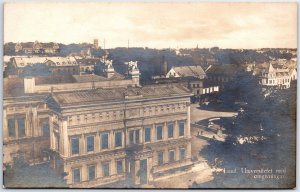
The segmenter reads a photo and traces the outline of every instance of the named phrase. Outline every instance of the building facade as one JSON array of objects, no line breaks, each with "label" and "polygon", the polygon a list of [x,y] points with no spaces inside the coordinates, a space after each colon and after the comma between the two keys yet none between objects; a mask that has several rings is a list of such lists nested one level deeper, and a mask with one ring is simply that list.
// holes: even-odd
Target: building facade
[{"label": "building facade", "polygon": [[296,70],[294,69],[289,69],[289,68],[284,66],[284,65],[268,63],[264,63],[262,64],[256,65],[254,71],[253,70],[253,75],[257,75],[259,79],[259,83],[263,86],[261,87],[269,88],[273,87],[274,88],[285,89],[289,88],[292,80],[296,80],[297,79]]},{"label": "building facade", "polygon": [[52,158],[52,166],[66,173],[66,179],[68,184],[73,187],[93,187],[118,181],[125,180],[135,185],[148,183],[160,176],[173,173],[192,166],[191,157],[190,112],[190,92],[183,87],[160,85],[137,88],[96,90],[92,90],[68,93],[54,93],[49,106],[53,112],[50,125],[50,147],[53,153]]},{"label": "building facade", "polygon": [[4,166],[14,166],[15,163],[26,163],[31,164],[41,163],[49,160],[49,154],[46,153],[50,146],[49,112],[44,95],[28,95],[24,94],[24,90],[22,80],[14,79],[4,79],[3,122],[3,162]]}]

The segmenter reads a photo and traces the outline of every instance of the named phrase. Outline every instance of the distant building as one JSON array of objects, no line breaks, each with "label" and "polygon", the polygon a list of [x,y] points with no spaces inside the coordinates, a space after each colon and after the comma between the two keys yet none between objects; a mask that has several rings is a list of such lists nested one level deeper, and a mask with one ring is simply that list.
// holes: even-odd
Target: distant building
[{"label": "distant building", "polygon": [[219,86],[220,90],[224,89],[225,84],[230,81],[235,80],[236,75],[240,73],[242,73],[246,71],[246,67],[243,67],[245,68],[232,64],[225,64],[221,65],[212,65],[207,68],[205,72],[209,81],[218,86]]},{"label": "distant building", "polygon": [[178,82],[184,85],[193,93],[197,100],[200,100],[200,96],[206,94],[214,93],[219,91],[219,87],[208,82],[206,78],[206,74],[202,68],[201,66],[182,66],[180,67],[172,67],[168,73],[167,72],[166,78],[170,80],[169,81],[173,79],[173,82]]},{"label": "distant building", "polygon": [[297,80],[296,69],[290,69],[285,66],[282,64],[262,63],[264,64],[259,64],[255,66],[253,73],[253,75],[255,75],[259,77],[259,81],[262,86],[267,88],[274,87],[282,89],[285,89],[290,87],[291,80]]},{"label": "distant building", "polygon": [[94,39],[93,43],[93,47],[94,49],[98,49],[99,48],[99,44],[98,39]]},{"label": "distant building", "polygon": [[46,66],[49,68],[49,72],[52,74],[56,75],[63,74],[79,74],[79,66],[75,58],[73,57],[40,57],[34,56],[32,57],[15,57],[11,58],[12,72],[18,76],[22,74],[27,66],[32,66],[37,64],[41,64]]},{"label": "distant building", "polygon": [[186,79],[185,80],[187,84],[187,87],[191,90],[194,95],[199,95],[202,93],[203,85],[203,81],[206,76],[205,72],[203,71],[202,67],[198,66],[183,66],[179,67],[172,67],[168,73],[167,72],[166,78],[181,78],[182,80]]},{"label": "distant building", "polygon": [[99,58],[80,58],[76,59],[76,60],[79,66],[80,70],[80,74],[90,74],[95,73],[95,69],[97,65],[101,65],[102,63]]},{"label": "distant building", "polygon": [[33,42],[21,43],[17,43],[15,46],[15,52],[18,53],[35,54],[52,54],[59,53],[60,49],[58,44],[56,43],[50,42],[52,43],[41,43],[37,41]]}]

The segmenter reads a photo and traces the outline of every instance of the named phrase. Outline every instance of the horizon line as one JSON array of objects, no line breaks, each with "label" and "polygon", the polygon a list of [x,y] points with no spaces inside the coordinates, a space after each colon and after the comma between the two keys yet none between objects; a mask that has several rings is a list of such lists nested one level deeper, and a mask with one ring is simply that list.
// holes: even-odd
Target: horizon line
[{"label": "horizon line", "polygon": [[[209,49],[213,48],[226,49],[245,49],[249,50],[262,49],[297,49],[297,47],[266,47],[248,48],[240,48],[222,47],[217,46],[205,47],[176,47],[162,47],[158,48],[145,46],[134,46],[130,47],[124,46],[117,46],[103,49],[101,45],[99,45],[100,48],[104,50],[110,49],[123,48],[129,49],[132,48],[138,48],[159,49],[181,49]],[[42,41],[36,40],[34,41],[29,41],[15,42],[11,41],[7,42],[4,42],[3,46],[6,44],[11,43],[15,43],[13,44],[20,43],[26,43],[38,41],[40,43],[56,43],[65,45],[80,44],[86,44],[93,45],[93,43],[91,42],[83,42],[65,43],[53,41]]]}]

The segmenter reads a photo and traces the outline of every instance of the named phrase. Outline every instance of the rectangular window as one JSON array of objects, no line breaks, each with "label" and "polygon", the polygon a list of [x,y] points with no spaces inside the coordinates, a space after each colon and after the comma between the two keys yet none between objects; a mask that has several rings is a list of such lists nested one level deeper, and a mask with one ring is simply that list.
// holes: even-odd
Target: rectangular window
[{"label": "rectangular window", "polygon": [[139,142],[139,130],[135,130],[135,143],[138,144]]},{"label": "rectangular window", "polygon": [[174,150],[170,150],[169,153],[169,162],[171,162],[175,161],[175,151]]},{"label": "rectangular window", "polygon": [[103,163],[102,166],[103,173],[103,177],[108,177],[110,174],[109,166],[109,162],[105,162],[107,163]]},{"label": "rectangular window", "polygon": [[19,118],[17,119],[18,125],[18,131],[19,137],[24,137],[25,135],[25,118]]},{"label": "rectangular window", "polygon": [[123,172],[123,161],[121,160],[119,160],[116,162],[117,166],[117,174],[122,174]]},{"label": "rectangular window", "polygon": [[108,138],[109,134],[107,133],[102,133],[101,136],[101,149],[108,149],[108,142],[109,142]]},{"label": "rectangular window", "polygon": [[158,165],[162,165],[164,163],[163,160],[163,152],[158,152],[157,157]]},{"label": "rectangular window", "polygon": [[15,120],[13,119],[8,119],[8,125],[9,137],[16,137],[15,126]]},{"label": "rectangular window", "polygon": [[94,180],[96,177],[96,166],[95,165],[92,165],[88,166],[88,179],[90,180]]},{"label": "rectangular window", "polygon": [[162,140],[162,129],[164,128],[160,125],[156,127],[156,139],[158,140]]},{"label": "rectangular window", "polygon": [[91,152],[94,151],[94,136],[89,136],[86,138],[87,148],[87,152]]},{"label": "rectangular window", "polygon": [[185,148],[181,148],[180,151],[180,160],[186,159],[185,158],[185,152],[186,152]]},{"label": "rectangular window", "polygon": [[130,144],[134,144],[134,130],[130,130],[132,131],[129,131],[129,136]]},{"label": "rectangular window", "polygon": [[185,132],[185,123],[183,122],[179,122],[179,136],[184,136]]},{"label": "rectangular window", "polygon": [[71,140],[72,154],[72,155],[79,154],[79,138],[72,138]]},{"label": "rectangular window", "polygon": [[73,170],[73,182],[76,183],[80,182],[81,180],[81,178],[80,169],[78,168],[74,169]]},{"label": "rectangular window", "polygon": [[130,131],[129,132],[129,140],[130,144],[138,144],[139,142],[140,135],[139,134],[139,130],[132,130]]},{"label": "rectangular window", "polygon": [[122,132],[116,132],[115,135],[115,147],[119,147],[122,146]]},{"label": "rectangular window", "polygon": [[43,136],[45,137],[49,137],[50,136],[49,123],[45,122],[44,121],[42,125],[43,127]]},{"label": "rectangular window", "polygon": [[145,142],[150,142],[151,138],[151,128],[145,128]]},{"label": "rectangular window", "polygon": [[173,123],[169,124],[168,125],[168,138],[173,138],[174,127]]}]

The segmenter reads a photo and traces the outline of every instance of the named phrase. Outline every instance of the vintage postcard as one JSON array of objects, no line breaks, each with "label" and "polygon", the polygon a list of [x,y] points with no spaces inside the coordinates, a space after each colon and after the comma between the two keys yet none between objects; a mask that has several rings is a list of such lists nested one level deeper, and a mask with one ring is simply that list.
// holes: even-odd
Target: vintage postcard
[{"label": "vintage postcard", "polygon": [[147,189],[272,188],[277,189],[296,188],[296,98],[297,76],[297,3],[251,3],[165,2],[155,3],[71,2],[15,3],[4,3],[3,105],[2,129],[3,135],[3,188],[131,188]]}]

